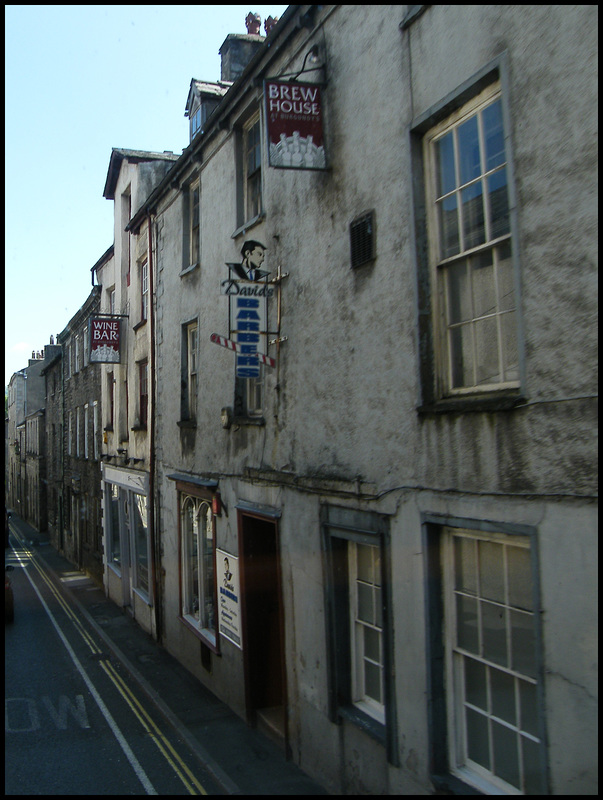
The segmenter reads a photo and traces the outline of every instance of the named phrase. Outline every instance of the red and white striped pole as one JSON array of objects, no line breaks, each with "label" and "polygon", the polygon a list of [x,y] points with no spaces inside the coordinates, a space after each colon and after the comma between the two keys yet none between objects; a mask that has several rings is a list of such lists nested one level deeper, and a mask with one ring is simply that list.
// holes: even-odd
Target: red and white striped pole
[{"label": "red and white striped pole", "polygon": [[[212,342],[228,349],[239,353],[243,352],[242,346],[238,343],[214,333],[209,337]],[[260,353],[251,354],[247,353],[245,354],[251,357],[256,356],[261,363],[271,367],[276,367],[276,360]]]}]

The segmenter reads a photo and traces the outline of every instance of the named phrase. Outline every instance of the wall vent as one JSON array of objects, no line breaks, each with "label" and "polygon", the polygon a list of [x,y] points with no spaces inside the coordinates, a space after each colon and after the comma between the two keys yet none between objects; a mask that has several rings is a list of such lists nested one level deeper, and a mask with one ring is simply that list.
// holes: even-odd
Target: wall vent
[{"label": "wall vent", "polygon": [[365,212],[354,220],[350,225],[351,267],[356,268],[373,261],[375,257],[375,219],[374,211]]}]

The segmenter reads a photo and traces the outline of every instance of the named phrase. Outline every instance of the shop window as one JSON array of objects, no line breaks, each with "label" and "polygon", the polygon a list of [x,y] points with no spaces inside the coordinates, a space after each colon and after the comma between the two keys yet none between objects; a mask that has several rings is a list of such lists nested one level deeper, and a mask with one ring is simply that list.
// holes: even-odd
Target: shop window
[{"label": "shop window", "polygon": [[211,500],[180,491],[179,495],[180,513],[180,556],[181,562],[180,615],[182,620],[208,645],[215,650],[217,645],[216,627],[217,623],[215,569],[215,532],[214,519],[211,506]]}]

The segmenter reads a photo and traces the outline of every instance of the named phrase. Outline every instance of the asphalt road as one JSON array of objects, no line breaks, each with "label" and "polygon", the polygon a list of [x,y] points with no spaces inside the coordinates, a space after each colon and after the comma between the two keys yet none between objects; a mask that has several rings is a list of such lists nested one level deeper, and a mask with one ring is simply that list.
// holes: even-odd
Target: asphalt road
[{"label": "asphalt road", "polygon": [[5,794],[125,795],[148,794],[172,795],[225,793],[141,691],[116,658],[103,649],[103,642],[48,576],[43,563],[27,546],[17,547],[5,551],[5,560],[14,566],[11,577],[15,599],[15,622],[5,625]]}]

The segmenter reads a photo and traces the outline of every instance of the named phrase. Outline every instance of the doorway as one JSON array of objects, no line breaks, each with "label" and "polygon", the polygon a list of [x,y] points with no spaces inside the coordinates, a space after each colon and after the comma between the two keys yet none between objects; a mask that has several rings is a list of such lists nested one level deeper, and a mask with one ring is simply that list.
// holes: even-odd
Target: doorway
[{"label": "doorway", "polygon": [[282,593],[277,522],[273,519],[255,516],[239,511],[240,553],[242,559],[241,582],[244,662],[245,668],[245,692],[248,722],[252,725],[261,727],[272,736],[286,743],[286,693]]}]

